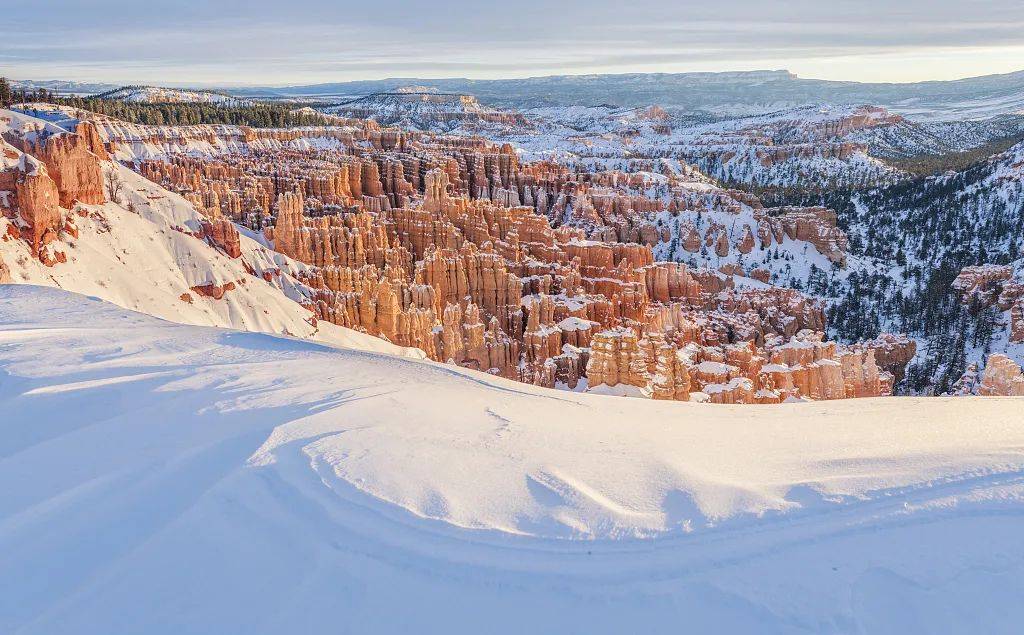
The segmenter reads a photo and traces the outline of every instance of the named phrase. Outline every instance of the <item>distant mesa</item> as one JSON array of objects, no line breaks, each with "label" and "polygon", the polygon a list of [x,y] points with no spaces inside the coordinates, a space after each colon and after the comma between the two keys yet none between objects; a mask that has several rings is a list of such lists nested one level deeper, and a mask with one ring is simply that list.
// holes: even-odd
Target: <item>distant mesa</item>
[{"label": "distant mesa", "polygon": [[225,105],[247,105],[253,103],[249,100],[239,98],[223,92],[208,90],[201,90],[181,89],[152,86],[125,86],[93,95],[94,98],[118,100],[129,102],[158,104],[163,103],[201,103]]},{"label": "distant mesa", "polygon": [[449,128],[463,124],[496,124],[520,126],[529,126],[528,119],[518,112],[497,109],[484,106],[473,95],[458,93],[443,93],[433,89],[420,91],[418,86],[406,86],[394,92],[374,93],[323,109],[325,113],[360,119],[371,119],[383,125],[399,125],[425,130]]}]

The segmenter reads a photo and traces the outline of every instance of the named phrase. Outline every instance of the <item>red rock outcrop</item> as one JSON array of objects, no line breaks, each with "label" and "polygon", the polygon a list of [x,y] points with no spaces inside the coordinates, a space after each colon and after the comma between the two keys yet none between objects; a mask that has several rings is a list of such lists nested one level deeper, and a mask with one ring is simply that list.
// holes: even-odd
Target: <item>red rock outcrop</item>
[{"label": "red rock outcrop", "polygon": [[983,308],[996,304],[1003,289],[1003,284],[1013,279],[1013,268],[1007,265],[986,265],[964,267],[952,284],[952,288],[959,293],[965,302],[973,300],[978,302]]},{"label": "red rock outcrop", "polygon": [[640,349],[636,335],[631,329],[617,328],[596,333],[593,337],[590,357],[587,368],[590,389],[600,385],[613,387],[621,384],[639,388],[648,384],[647,363]]},{"label": "red rock outcrop", "polygon": [[777,213],[786,234],[791,239],[809,242],[832,262],[842,265],[845,261],[848,242],[846,235],[836,224],[836,215],[834,211],[824,208],[799,208],[783,207],[769,212]]},{"label": "red rock outcrop", "polygon": [[208,297],[217,300],[222,299],[226,293],[235,289],[235,282],[228,281],[222,284],[209,283],[202,285],[192,286],[191,290],[201,296]]},{"label": "red rock outcrop", "polygon": [[96,156],[99,160],[104,161],[109,160],[109,155],[95,125],[89,121],[82,121],[77,124],[75,134],[81,137],[85,140],[87,149]]},{"label": "red rock outcrop", "polygon": [[978,394],[985,396],[1024,396],[1024,375],[1020,366],[1016,362],[1001,354],[991,354],[987,360],[981,383],[978,388]]},{"label": "red rock outcrop", "polygon": [[29,242],[33,255],[38,255],[43,247],[57,237],[57,233],[62,223],[61,213],[59,208],[60,196],[54,180],[50,178],[48,171],[40,162],[28,155],[23,155],[16,186],[18,213],[25,226],[20,235]]},{"label": "red rock outcrop", "polygon": [[222,250],[231,258],[239,258],[241,254],[240,238],[238,230],[231,221],[223,218],[218,218],[203,224],[203,232],[207,239],[212,244]]},{"label": "red rock outcrop", "polygon": [[[102,171],[99,157],[89,150],[95,141],[74,133],[50,135],[43,143],[36,145],[29,151],[46,164],[48,172],[56,184],[60,197],[60,206],[70,209],[75,201],[90,204],[102,204],[105,200]],[[82,130],[88,134],[96,131],[90,124]]]},{"label": "red rock outcrop", "polygon": [[1011,343],[1024,343],[1024,299],[1018,301],[1010,308],[1010,334],[1009,339]]},{"label": "red rock outcrop", "polygon": [[8,266],[1,257],[0,260],[0,284],[5,284],[13,282],[11,272]]},{"label": "red rock outcrop", "polygon": [[882,334],[878,338],[861,343],[854,348],[871,349],[874,353],[874,358],[878,367],[892,375],[894,383],[898,383],[904,379],[906,368],[917,352],[917,342],[904,335]]},{"label": "red rock outcrop", "polygon": [[1013,268],[1008,265],[986,265],[964,267],[952,284],[952,288],[960,294],[963,302],[981,308],[996,307],[999,311],[1009,311],[1009,339],[1011,343],[1024,343],[1024,282],[1015,276]]}]

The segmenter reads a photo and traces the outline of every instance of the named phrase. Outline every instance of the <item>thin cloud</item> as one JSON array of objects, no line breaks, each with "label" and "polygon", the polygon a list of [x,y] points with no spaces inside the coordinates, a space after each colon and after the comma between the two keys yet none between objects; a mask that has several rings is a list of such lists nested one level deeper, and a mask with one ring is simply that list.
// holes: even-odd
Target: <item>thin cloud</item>
[{"label": "thin cloud", "polygon": [[[17,77],[50,77],[119,82],[224,82],[260,84],[310,83],[415,74],[420,76],[517,77],[550,73],[639,72],[788,68],[800,72],[833,72],[836,79],[947,79],[951,73],[982,74],[1012,70],[1014,56],[1024,44],[1024,2],[987,0],[940,4],[929,0],[838,2],[799,0],[787,2],[741,1],[710,3],[634,0],[625,11],[621,2],[608,0],[565,0],[555,7],[545,0],[519,0],[513,13],[506,5],[466,0],[398,0],[385,15],[375,3],[322,0],[223,0],[219,2],[179,2],[171,12],[162,4],[122,0],[52,0],[44,4],[16,0],[5,9],[6,33],[0,41],[1,72]],[[861,62],[886,59],[887,67]]]}]

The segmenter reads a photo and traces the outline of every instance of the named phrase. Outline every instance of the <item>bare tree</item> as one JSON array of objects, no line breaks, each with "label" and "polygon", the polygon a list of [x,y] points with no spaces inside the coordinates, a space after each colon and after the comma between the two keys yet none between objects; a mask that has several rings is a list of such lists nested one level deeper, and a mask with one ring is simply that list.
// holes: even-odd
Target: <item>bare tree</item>
[{"label": "bare tree", "polygon": [[124,188],[124,183],[115,169],[111,169],[105,172],[105,184],[108,196],[108,199],[118,204],[122,203],[122,195]]}]

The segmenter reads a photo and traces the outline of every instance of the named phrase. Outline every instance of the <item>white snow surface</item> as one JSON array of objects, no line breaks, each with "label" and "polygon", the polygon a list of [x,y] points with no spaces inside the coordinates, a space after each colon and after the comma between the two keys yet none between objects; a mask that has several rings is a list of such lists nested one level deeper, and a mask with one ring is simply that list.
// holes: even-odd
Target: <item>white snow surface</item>
[{"label": "white snow surface", "polygon": [[328,347],[292,338],[170,323],[76,294],[30,285],[0,285],[0,580],[0,633],[292,633],[753,632],[1014,632],[1024,618],[1024,400],[992,398],[891,398],[752,407],[655,402],[551,391],[425,361]]}]

